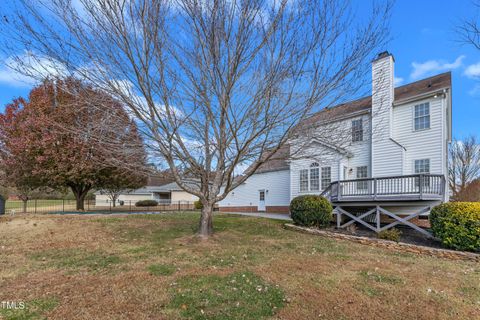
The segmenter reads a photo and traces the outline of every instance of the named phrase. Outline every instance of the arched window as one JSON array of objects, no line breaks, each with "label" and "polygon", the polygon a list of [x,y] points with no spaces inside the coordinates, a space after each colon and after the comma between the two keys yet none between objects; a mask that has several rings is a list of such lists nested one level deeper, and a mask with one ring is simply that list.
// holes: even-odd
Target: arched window
[{"label": "arched window", "polygon": [[310,166],[310,191],[319,191],[319,185],[320,187],[319,178],[320,178],[319,173],[319,165],[317,162],[313,162]]}]

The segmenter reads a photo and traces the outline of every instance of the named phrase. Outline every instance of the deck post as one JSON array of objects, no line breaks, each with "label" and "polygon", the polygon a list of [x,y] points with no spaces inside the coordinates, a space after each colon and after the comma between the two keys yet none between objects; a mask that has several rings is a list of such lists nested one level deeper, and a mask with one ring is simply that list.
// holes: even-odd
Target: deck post
[{"label": "deck post", "polygon": [[374,178],[374,200],[378,199],[377,198],[377,180],[378,179]]},{"label": "deck post", "polygon": [[381,226],[380,221],[380,212],[378,204],[376,207],[376,224],[377,232],[379,231]]},{"label": "deck post", "polygon": [[419,195],[420,199],[423,199],[423,188],[424,178],[423,174],[420,174],[419,177]]},{"label": "deck post", "polygon": [[336,210],[336,208],[334,209],[336,212],[336,218],[337,224],[337,228],[340,228],[341,222],[341,214],[339,210]]}]

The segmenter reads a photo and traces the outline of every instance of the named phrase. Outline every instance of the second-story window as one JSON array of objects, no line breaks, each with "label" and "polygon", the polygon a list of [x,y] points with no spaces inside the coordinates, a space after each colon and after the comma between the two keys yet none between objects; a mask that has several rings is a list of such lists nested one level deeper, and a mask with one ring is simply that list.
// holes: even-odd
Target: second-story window
[{"label": "second-story window", "polygon": [[420,130],[429,129],[430,127],[430,112],[429,103],[422,103],[424,104],[415,105],[414,116],[414,125],[415,131]]},{"label": "second-story window", "polygon": [[363,141],[363,123],[362,119],[352,120],[352,142]]},{"label": "second-story window", "polygon": [[318,191],[319,189],[319,164],[315,162],[310,165],[310,191]]}]

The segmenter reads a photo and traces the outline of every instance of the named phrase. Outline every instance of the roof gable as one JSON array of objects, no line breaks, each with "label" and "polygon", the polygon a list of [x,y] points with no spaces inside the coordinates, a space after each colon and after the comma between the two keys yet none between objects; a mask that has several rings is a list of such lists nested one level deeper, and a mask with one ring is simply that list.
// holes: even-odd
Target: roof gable
[{"label": "roof gable", "polygon": [[[334,106],[335,107],[325,108],[303,121],[302,126],[307,125],[311,125],[327,121],[333,121],[365,112],[368,112],[371,108],[372,97],[369,96]],[[413,98],[420,95],[437,91],[444,88],[451,88],[451,72],[447,72],[398,87],[394,89],[394,102]]]}]

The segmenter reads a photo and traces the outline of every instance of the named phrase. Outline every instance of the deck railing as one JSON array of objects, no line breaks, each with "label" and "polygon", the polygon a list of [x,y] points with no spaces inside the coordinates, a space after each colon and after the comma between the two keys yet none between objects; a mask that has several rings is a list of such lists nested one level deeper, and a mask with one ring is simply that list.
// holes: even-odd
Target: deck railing
[{"label": "deck railing", "polygon": [[321,194],[334,202],[358,200],[356,201],[395,200],[439,200],[443,199],[445,192],[445,178],[443,175],[429,174],[420,174],[416,175],[410,175],[374,178],[367,178],[351,180],[345,180],[332,182],[330,186]]}]

